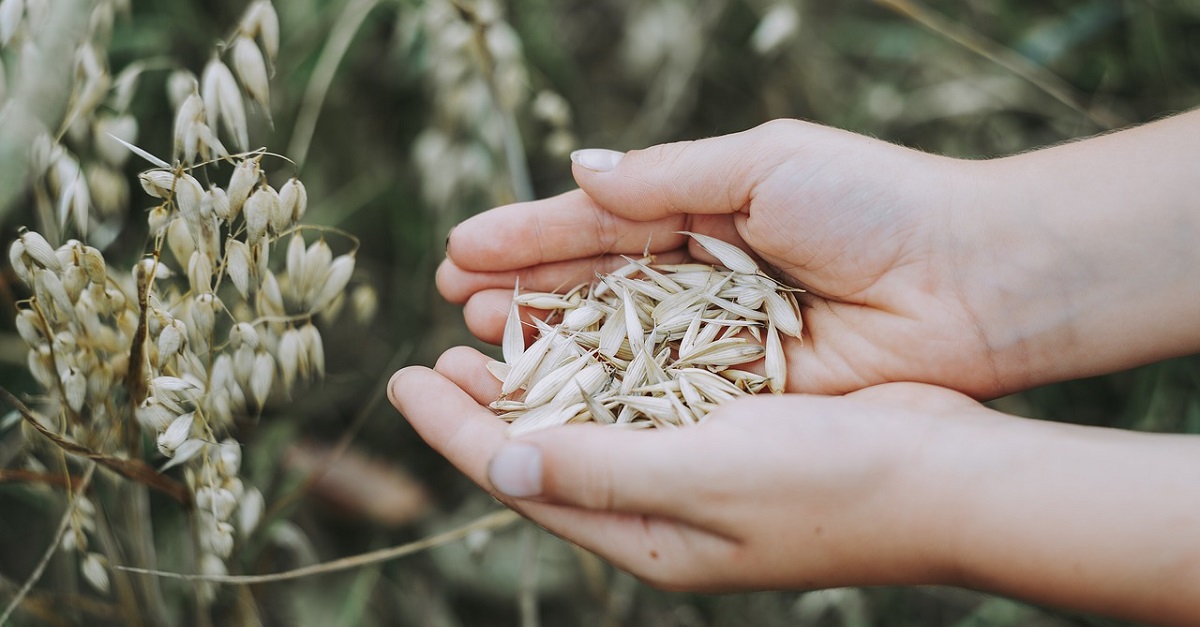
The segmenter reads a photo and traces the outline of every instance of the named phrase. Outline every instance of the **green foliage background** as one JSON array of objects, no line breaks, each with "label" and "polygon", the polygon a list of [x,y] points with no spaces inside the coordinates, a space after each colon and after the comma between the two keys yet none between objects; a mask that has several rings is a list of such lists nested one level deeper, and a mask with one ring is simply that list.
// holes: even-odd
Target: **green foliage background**
[{"label": "green foliage background", "polygon": [[[779,49],[760,55],[748,43],[772,3],[767,0],[638,1],[634,0],[511,0],[504,13],[523,43],[531,91],[555,90],[572,106],[571,130],[580,146],[625,149],[739,131],[775,117],[799,117],[935,152],[977,159],[1009,154],[1108,130],[1105,120],[1134,124],[1192,108],[1200,101],[1200,3],[1195,0],[977,0],[909,2],[796,2],[800,27]],[[381,397],[385,379],[399,364],[430,363],[451,344],[473,343],[456,309],[441,302],[431,281],[450,225],[513,196],[503,177],[440,207],[422,200],[423,177],[413,161],[413,145],[422,131],[435,126],[451,137],[468,137],[473,130],[447,117],[427,78],[430,36],[416,27],[427,3],[396,0],[374,4],[352,39],[327,90],[302,176],[310,192],[309,220],[345,229],[363,239],[358,265],[379,290],[380,313],[368,328],[328,328],[329,381],[297,396],[295,405],[266,417],[246,438],[249,473],[271,498],[287,494],[298,480],[278,464],[289,444],[302,438],[331,443],[351,431],[354,449],[402,468],[426,489],[432,503],[425,516],[397,527],[375,524],[348,508],[306,497],[284,511],[322,560],[412,540],[488,509],[486,499],[422,443]],[[515,581],[530,543],[539,547],[537,598],[543,625],[1114,625],[1119,623],[947,588],[876,589],[824,596],[789,592],[710,596],[660,593],[641,586],[544,536],[508,529],[496,535],[480,557],[453,547],[348,573],[251,588],[258,616],[265,624],[514,625],[522,621]],[[1034,417],[1147,430],[1200,432],[1200,361],[1185,358],[1101,378],[1054,385],[994,402],[1000,409]],[[196,71],[245,6],[234,0],[158,2],[135,1],[132,18],[118,21],[109,55],[113,71],[136,59],[171,58]],[[293,140],[297,113],[335,24],[355,1],[289,0],[277,2],[284,42],[274,80],[274,127],[252,132],[252,143],[281,151]],[[0,484],[0,600],[23,579],[46,543],[52,511],[41,492],[25,486]],[[522,106],[515,113],[536,194],[542,198],[572,188],[567,159],[544,149],[549,128]],[[169,152],[171,114],[162,95],[164,72],[147,76],[134,106],[143,130],[141,146],[160,155]],[[59,564],[45,579],[36,598],[62,601],[67,624],[88,617],[67,565]],[[33,393],[8,314],[1,349],[5,386]],[[239,555],[246,573],[291,567],[296,556],[253,545]],[[133,258],[146,237],[136,187],[133,212],[112,253]],[[34,213],[20,198],[2,214],[5,245]],[[1029,80],[1053,74],[1070,87],[1070,106]],[[217,608],[232,621],[246,619],[245,595],[228,594]],[[0,433],[0,462],[17,455],[13,429]],[[2,295],[8,313],[21,291],[6,271]],[[156,503],[163,529],[182,524],[166,503]],[[56,624],[52,618],[25,612],[18,624]],[[923,10],[940,17],[932,29],[912,16]],[[1035,74],[1003,66],[1011,59],[1025,59]],[[503,153],[491,152],[498,171],[506,169]]]}]

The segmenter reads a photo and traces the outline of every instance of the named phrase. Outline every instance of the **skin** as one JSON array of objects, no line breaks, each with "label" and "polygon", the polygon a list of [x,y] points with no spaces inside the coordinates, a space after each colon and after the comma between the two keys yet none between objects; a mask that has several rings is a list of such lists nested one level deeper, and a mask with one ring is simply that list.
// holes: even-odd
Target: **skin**
[{"label": "skin", "polygon": [[613,168],[573,167],[580,191],[485,212],[454,229],[437,282],[446,298],[463,304],[468,326],[484,340],[499,340],[514,281],[535,291],[569,287],[648,249],[668,261],[707,257],[674,231],[690,230],[721,237],[757,255],[784,279],[804,287],[805,338],[787,345],[790,395],[728,402],[695,428],[646,434],[570,425],[510,440],[485,405],[499,394],[480,353],[463,348],[448,350],[434,370],[415,367],[398,372],[388,389],[393,402],[426,440],[475,481],[536,522],[662,588],[712,590],[932,583],[961,585],[1073,608],[1167,624],[1200,622],[1199,500],[1188,478],[1200,475],[1200,438],[1141,434],[1024,420],[994,412],[972,401],[1052,381],[1112,371],[1200,349],[1200,295],[1192,270],[1200,265],[1200,196],[1195,193],[1200,114],[1190,113],[1127,131],[999,160],[968,162],[924,154],[849,133],[795,121],[776,121],[739,134],[626,153]]}]

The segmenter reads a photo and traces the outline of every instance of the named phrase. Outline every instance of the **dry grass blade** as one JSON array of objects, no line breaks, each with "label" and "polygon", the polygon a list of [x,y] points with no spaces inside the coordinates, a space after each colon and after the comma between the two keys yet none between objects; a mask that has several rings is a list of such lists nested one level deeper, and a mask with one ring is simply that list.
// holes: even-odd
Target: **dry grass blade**
[{"label": "dry grass blade", "polygon": [[549,374],[539,380],[531,386],[525,396],[524,401],[529,407],[545,404],[554,398],[574,377],[580,371],[588,364],[588,358],[579,358],[567,362],[557,367]]},{"label": "dry grass blade", "polygon": [[773,325],[778,328],[781,333],[792,337],[799,338],[802,331],[802,323],[795,302],[795,297],[790,293],[781,294],[769,290],[765,292],[764,304],[768,317]]},{"label": "dry grass blade", "polygon": [[548,427],[565,425],[587,406],[583,403],[567,404],[559,402],[552,402],[526,411],[514,419],[507,429],[507,433],[513,437]]},{"label": "dry grass blade", "polygon": [[544,335],[533,343],[511,366],[508,377],[504,381],[502,388],[502,394],[507,395],[525,386],[529,381],[549,349],[553,335]]},{"label": "dry grass blade", "polygon": [[732,337],[705,344],[686,354],[680,356],[679,362],[697,365],[716,366],[731,366],[755,360],[763,356],[765,351],[764,347],[742,338]]},{"label": "dry grass blade", "polygon": [[783,392],[787,377],[786,361],[782,344],[779,333],[774,324],[768,325],[765,347],[765,367],[769,387],[772,392],[778,394]]},{"label": "dry grass blade", "polygon": [[499,381],[504,382],[510,374],[512,368],[510,364],[493,360],[488,362],[486,365],[488,372]]}]

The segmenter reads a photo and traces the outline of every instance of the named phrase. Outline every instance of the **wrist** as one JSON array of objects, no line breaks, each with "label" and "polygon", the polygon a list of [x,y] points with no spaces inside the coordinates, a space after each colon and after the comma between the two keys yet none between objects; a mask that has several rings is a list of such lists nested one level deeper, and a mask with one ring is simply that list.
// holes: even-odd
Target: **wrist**
[{"label": "wrist", "polygon": [[905,531],[910,541],[910,569],[914,576],[913,583],[970,587],[975,580],[973,551],[978,512],[975,502],[980,496],[979,476],[989,474],[999,463],[995,458],[995,449],[985,444],[1004,430],[1004,425],[996,422],[993,411],[972,402],[952,409],[923,416],[924,427],[914,432],[923,435],[907,449],[910,453],[904,463],[905,489],[895,494],[905,502],[898,504],[910,512],[910,525]]},{"label": "wrist", "polygon": [[1192,593],[1200,581],[1200,549],[1190,533],[1200,521],[1200,507],[1192,496],[1200,442],[1190,436],[1139,433],[1018,418],[983,409],[948,426],[932,462],[938,477],[953,477],[934,505],[947,515],[945,541],[940,554],[940,582],[1064,607],[1165,624],[1194,624],[1200,605]]},{"label": "wrist", "polygon": [[963,258],[960,288],[978,319],[982,338],[993,357],[999,394],[1055,381],[1105,373],[1200,350],[1200,291],[1195,286],[1193,269],[1200,265],[1200,202],[1191,183],[1200,160],[1185,154],[1175,136],[1200,135],[1193,128],[1197,123],[1178,119],[1007,158],[965,164],[973,191],[959,207],[952,207],[950,221]]},{"label": "wrist", "polygon": [[991,370],[990,388],[977,396],[992,397],[1071,377],[1076,362],[1074,341],[1077,337],[1075,304],[1080,292],[1089,289],[1088,281],[1076,279],[1076,265],[1087,265],[1086,261],[1064,253],[1063,241],[1071,236],[1045,224],[1049,192],[1044,178],[1035,174],[1026,154],[1003,159],[959,162],[959,192],[946,220],[956,274],[955,287],[974,320]]},{"label": "wrist", "polygon": [[971,503],[976,487],[970,477],[972,468],[986,451],[971,450],[986,440],[995,426],[988,416],[996,414],[966,396],[923,384],[893,383],[853,392],[850,397],[891,408],[908,407],[899,414],[891,413],[885,422],[865,423],[877,448],[865,450],[865,455],[883,461],[880,473],[870,481],[871,490],[853,499],[859,506],[851,519],[862,523],[843,549],[859,556],[861,560],[844,560],[852,571],[842,585],[905,585],[960,584],[963,565],[959,537],[973,510]]}]

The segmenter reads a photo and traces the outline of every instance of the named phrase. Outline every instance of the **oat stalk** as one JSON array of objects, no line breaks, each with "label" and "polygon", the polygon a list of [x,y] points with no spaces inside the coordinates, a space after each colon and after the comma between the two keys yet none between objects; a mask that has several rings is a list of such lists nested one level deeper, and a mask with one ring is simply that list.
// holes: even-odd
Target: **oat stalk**
[{"label": "oat stalk", "polygon": [[[41,577],[53,556],[57,551],[64,536],[70,525],[74,505],[68,502],[66,509],[45,552],[33,570],[0,615],[0,626],[5,624],[22,601]],[[75,488],[81,491],[86,489],[92,479],[96,464],[88,464],[80,482]]]},{"label": "oat stalk", "polygon": [[464,538],[474,532],[502,528],[522,518],[515,511],[504,509],[482,516],[459,527],[412,542],[397,546],[276,573],[257,575],[213,575],[180,573],[167,571],[117,566],[113,568],[133,573],[164,578],[194,581],[242,585],[248,585],[290,580],[342,571],[396,559],[453,542]]},{"label": "oat stalk", "polygon": [[140,460],[115,457],[100,453],[78,443],[67,439],[45,426],[42,419],[17,397],[4,387],[0,386],[0,397],[21,414],[25,421],[64,452],[89,459],[129,479],[146,485],[162,492],[177,501],[185,505],[191,502],[189,491],[184,485],[159,473]]}]

